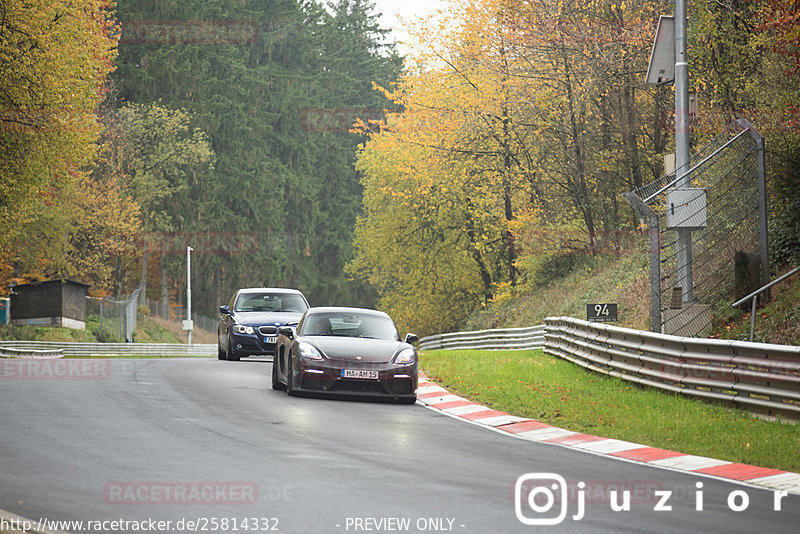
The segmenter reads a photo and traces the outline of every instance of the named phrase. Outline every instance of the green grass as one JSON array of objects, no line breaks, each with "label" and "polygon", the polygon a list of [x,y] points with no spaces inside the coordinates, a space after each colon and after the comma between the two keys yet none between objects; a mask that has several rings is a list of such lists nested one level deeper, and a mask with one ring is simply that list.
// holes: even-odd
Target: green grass
[{"label": "green grass", "polygon": [[0,325],[0,341],[38,341],[61,342],[98,342],[94,333],[88,330],[79,330],[67,328],[11,325]]},{"label": "green grass", "polygon": [[[792,345],[800,345],[800,273],[771,288],[771,301],[764,306],[757,309],[753,341]],[[727,316],[723,318],[715,336],[720,338],[747,341],[750,333],[750,316],[748,303],[747,313],[729,308]]]},{"label": "green grass", "polygon": [[138,343],[184,343],[172,332],[168,330],[161,324],[155,320],[148,317],[140,317],[137,321],[137,327],[134,332],[134,341]]},{"label": "green grass", "polygon": [[[104,318],[102,330],[100,326],[99,317],[91,315],[87,317],[85,330],[80,330],[68,328],[8,325],[0,325],[0,341],[5,340],[63,342],[120,342],[119,335],[119,320]],[[137,327],[134,333],[134,341],[141,343],[181,343],[177,336],[165,328],[155,320],[147,316],[140,316],[137,320]]]},{"label": "green grass", "polygon": [[580,367],[537,351],[465,351],[422,352],[420,366],[429,378],[456,394],[510,414],[534,419],[574,431],[641,443],[646,445],[725,460],[800,472],[800,425],[758,419],[746,412],[649,389],[642,389],[619,379],[589,372]]}]

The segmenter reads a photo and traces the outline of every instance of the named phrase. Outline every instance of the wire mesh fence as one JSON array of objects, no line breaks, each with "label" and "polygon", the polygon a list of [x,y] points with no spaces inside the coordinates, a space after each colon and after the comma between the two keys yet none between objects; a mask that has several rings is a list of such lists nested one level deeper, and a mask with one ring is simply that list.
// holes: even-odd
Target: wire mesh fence
[{"label": "wire mesh fence", "polygon": [[106,297],[100,298],[86,297],[86,311],[87,321],[99,321],[99,339],[106,342],[132,342],[137,320],[137,303],[139,292],[138,287],[127,300],[117,300]]},{"label": "wire mesh fence", "polygon": [[[168,320],[180,321],[186,318],[186,308],[178,305],[170,305],[169,303],[158,300],[148,299],[146,304],[149,309],[151,315]],[[193,310],[192,317],[194,328],[202,329],[211,332],[216,332],[219,321],[219,318],[201,314]]]},{"label": "wire mesh fence", "polygon": [[[651,284],[657,285],[651,290],[651,330],[686,336],[706,336],[711,330],[714,318],[730,309],[732,303],[765,283],[768,277],[766,250],[766,219],[763,139],[748,123],[742,122],[743,130],[734,136],[722,134],[692,156],[687,174],[679,177],[667,175],[626,195],[634,209],[656,232],[651,232]],[[682,253],[679,238],[681,231],[691,235],[688,267]],[[689,187],[677,187],[680,181],[684,186],[688,179]]]}]

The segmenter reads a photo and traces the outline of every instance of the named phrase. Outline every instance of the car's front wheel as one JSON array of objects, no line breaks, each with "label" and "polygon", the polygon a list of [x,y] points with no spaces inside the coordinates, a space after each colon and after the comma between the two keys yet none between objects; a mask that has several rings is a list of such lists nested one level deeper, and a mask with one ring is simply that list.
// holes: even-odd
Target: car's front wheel
[{"label": "car's front wheel", "polygon": [[226,359],[230,361],[239,361],[240,359],[239,355],[235,354],[232,347],[232,339],[228,338],[226,354]]},{"label": "car's front wheel", "polygon": [[286,385],[285,385],[279,381],[278,374],[277,366],[279,365],[279,358],[277,352],[273,358],[272,367],[272,389],[282,391],[286,390]]},{"label": "car's front wheel", "polygon": [[296,395],[296,391],[294,390],[293,385],[292,357],[291,350],[287,356],[286,375],[286,390],[288,395],[292,396]]},{"label": "car's front wheel", "polygon": [[217,342],[218,350],[218,359],[221,360],[225,360],[227,359],[226,355],[226,351],[223,351],[220,345],[219,338],[219,334],[218,336],[218,344]]}]

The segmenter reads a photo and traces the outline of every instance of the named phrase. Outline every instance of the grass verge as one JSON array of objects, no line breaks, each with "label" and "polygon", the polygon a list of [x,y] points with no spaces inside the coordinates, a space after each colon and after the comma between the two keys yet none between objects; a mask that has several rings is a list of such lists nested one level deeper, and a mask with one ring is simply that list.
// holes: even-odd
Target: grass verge
[{"label": "grass verge", "polygon": [[420,366],[427,376],[452,392],[481,404],[518,416],[531,418],[574,431],[635,442],[657,447],[730,461],[800,472],[800,425],[760,420],[746,412],[708,404],[668,393],[636,387],[616,378],[590,373],[568,362],[547,355],[540,351],[459,351],[423,351]]},{"label": "grass verge", "polygon": [[[36,341],[59,342],[120,342],[119,331],[119,321],[106,318],[101,329],[99,317],[91,315],[87,317],[85,330],[79,330],[70,328],[11,325],[0,325],[0,341]],[[181,323],[174,321],[166,321],[159,318],[143,315],[138,318],[137,325],[133,335],[134,341],[138,343],[186,343],[186,334],[181,327]],[[193,333],[193,344],[211,344],[216,343],[216,334],[198,329]]]}]

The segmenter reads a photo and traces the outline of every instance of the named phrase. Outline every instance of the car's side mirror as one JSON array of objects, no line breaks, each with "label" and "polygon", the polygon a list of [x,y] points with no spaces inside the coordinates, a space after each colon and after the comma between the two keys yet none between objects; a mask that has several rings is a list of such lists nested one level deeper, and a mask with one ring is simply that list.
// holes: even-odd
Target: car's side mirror
[{"label": "car's side mirror", "polygon": [[405,337],[404,342],[412,345],[418,342],[420,338],[416,335],[412,333],[407,333]]},{"label": "car's side mirror", "polygon": [[290,327],[284,326],[283,327],[279,327],[278,332],[279,334],[291,339],[294,337],[294,329]]},{"label": "car's side mirror", "polygon": [[219,312],[224,315],[228,314],[230,313],[229,308],[227,305],[223,305],[219,306]]}]

